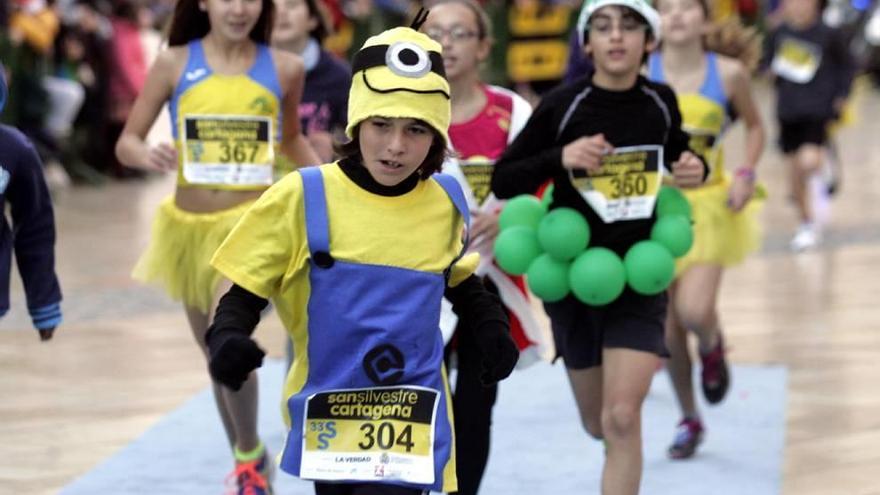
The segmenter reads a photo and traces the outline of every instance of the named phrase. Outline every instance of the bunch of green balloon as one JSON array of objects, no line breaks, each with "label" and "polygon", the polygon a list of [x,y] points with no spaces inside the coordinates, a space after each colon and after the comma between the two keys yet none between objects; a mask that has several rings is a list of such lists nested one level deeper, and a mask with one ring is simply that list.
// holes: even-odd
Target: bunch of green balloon
[{"label": "bunch of green balloon", "polygon": [[691,214],[690,203],[678,189],[664,185],[658,194],[656,208],[657,219],[651,230],[650,239],[641,241],[631,246],[624,257],[624,263],[628,284],[633,291],[645,295],[657,294],[665,290],[673,280],[675,273],[675,258],[683,256],[689,251],[693,243],[693,234],[691,226]]},{"label": "bunch of green balloon", "polygon": [[561,300],[571,293],[579,300],[593,306],[605,305],[617,299],[627,285],[635,292],[646,295],[657,294],[666,289],[673,279],[675,271],[674,259],[687,253],[693,242],[689,202],[677,189],[664,186],[658,195],[656,211],[657,219],[652,229],[650,239],[638,242],[630,247],[623,259],[611,250],[601,247],[589,248],[590,230],[587,221],[574,209],[562,207],[548,212],[550,187],[541,200],[531,195],[522,195],[510,200],[502,211],[499,221],[501,231],[493,248],[496,261],[505,272],[514,275],[526,275],[528,285],[533,293],[544,301],[553,302]]},{"label": "bunch of green balloon", "polygon": [[549,302],[559,301],[571,293],[583,302],[594,305],[606,304],[617,298],[625,285],[625,275],[622,261],[612,252],[603,248],[587,249],[590,237],[589,225],[580,213],[570,208],[557,208],[547,213],[549,202],[546,192],[543,201],[529,195],[522,195],[510,200],[502,211],[499,221],[501,230],[494,247],[495,258],[499,266],[508,273],[515,275],[525,274],[530,290],[540,298]]}]

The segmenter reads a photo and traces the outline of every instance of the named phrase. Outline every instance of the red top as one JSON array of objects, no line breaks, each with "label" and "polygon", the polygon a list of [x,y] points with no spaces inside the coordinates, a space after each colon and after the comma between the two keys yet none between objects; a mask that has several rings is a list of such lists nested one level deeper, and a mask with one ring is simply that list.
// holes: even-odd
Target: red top
[{"label": "red top", "polygon": [[492,91],[489,87],[484,85],[482,89],[487,98],[487,102],[483,109],[473,118],[466,122],[450,125],[449,134],[453,147],[458,153],[463,161],[468,161],[472,158],[480,158],[494,162],[501,154],[507,146],[513,102],[511,97],[502,93]]}]

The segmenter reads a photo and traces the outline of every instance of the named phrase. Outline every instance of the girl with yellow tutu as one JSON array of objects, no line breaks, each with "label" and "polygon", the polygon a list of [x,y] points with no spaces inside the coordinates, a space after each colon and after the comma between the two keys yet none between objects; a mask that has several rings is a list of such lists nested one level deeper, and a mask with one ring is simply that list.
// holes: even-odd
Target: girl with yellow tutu
[{"label": "girl with yellow tutu", "polygon": [[[275,152],[279,151],[300,165],[320,162],[301,134],[297,110],[304,82],[304,66],[297,56],[268,49],[274,6],[272,1],[178,0],[170,26],[168,48],[158,55],[117,143],[116,154],[121,163],[134,168],[178,174],[175,195],[164,200],[154,221],[151,242],[135,268],[133,276],[140,281],[159,284],[172,298],[182,301],[193,334],[203,354],[211,309],[218,291],[230,285],[208,261],[243,213],[274,181]],[[271,463],[256,431],[257,395],[256,380],[251,380],[238,392],[213,384],[216,401],[236,462],[234,474],[238,493],[271,493],[268,474]],[[149,145],[144,138],[166,101],[170,108],[174,144]]]},{"label": "girl with yellow tutu", "polygon": [[[697,337],[702,369],[702,389],[707,400],[714,405],[724,399],[730,382],[717,310],[717,297],[724,269],[740,262],[759,246],[760,234],[756,216],[759,204],[755,199],[755,168],[764,147],[764,129],[750,90],[750,69],[760,56],[759,40],[733,20],[719,26],[712,26],[707,0],[660,0],[657,5],[662,19],[663,47],[649,58],[649,78],[670,84],[677,94],[684,127],[691,136],[690,147],[703,155],[710,166],[710,176],[702,187],[685,191],[693,212],[694,244],[688,254],[678,260],[676,281],[670,288],[670,302],[666,339],[670,354],[668,368],[683,415],[668,453],[671,458],[686,458],[693,455],[702,438],[704,430],[694,399],[687,331],[692,331]],[[720,142],[724,130],[734,116],[741,117],[746,127],[744,160],[731,175],[725,170]]]}]

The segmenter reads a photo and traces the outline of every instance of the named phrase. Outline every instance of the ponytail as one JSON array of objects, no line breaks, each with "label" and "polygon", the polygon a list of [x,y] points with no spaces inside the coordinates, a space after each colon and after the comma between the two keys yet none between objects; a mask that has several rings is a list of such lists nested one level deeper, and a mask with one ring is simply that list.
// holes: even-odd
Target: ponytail
[{"label": "ponytail", "polygon": [[756,28],[744,26],[738,17],[732,17],[726,20],[712,24],[704,39],[704,46],[706,50],[739,60],[750,72],[755,71],[760,61],[762,50],[762,38]]}]

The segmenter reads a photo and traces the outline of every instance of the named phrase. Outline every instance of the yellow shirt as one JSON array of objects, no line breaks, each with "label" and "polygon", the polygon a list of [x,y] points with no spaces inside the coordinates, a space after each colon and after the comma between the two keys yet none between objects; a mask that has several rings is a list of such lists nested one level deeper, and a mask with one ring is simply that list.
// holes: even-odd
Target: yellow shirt
[{"label": "yellow shirt", "polygon": [[[396,197],[380,196],[364,190],[347,177],[337,163],[322,165],[329,226],[330,253],[334,259],[352,263],[389,266],[440,274],[456,259],[462,248],[463,219],[441,186],[433,180],[420,181],[412,191]],[[295,359],[283,391],[287,398],[301,390],[308,375],[309,358],[308,354],[309,252],[306,234],[302,179],[300,173],[291,173],[267,190],[244,215],[213,257],[211,264],[235,283],[260,297],[272,299],[281,320],[293,341]],[[467,255],[452,267],[449,285],[455,286],[473,273],[479,260],[478,255]],[[326,301],[326,304],[346,304],[348,301]]]},{"label": "yellow shirt", "polygon": [[282,94],[269,48],[264,45],[257,45],[257,53],[253,66],[246,74],[228,75],[214,73],[207,62],[200,39],[188,44],[188,61],[169,103],[173,133],[179,156],[178,184],[182,186],[229,190],[256,190],[265,189],[274,182],[274,164],[280,138],[282,118]]}]

